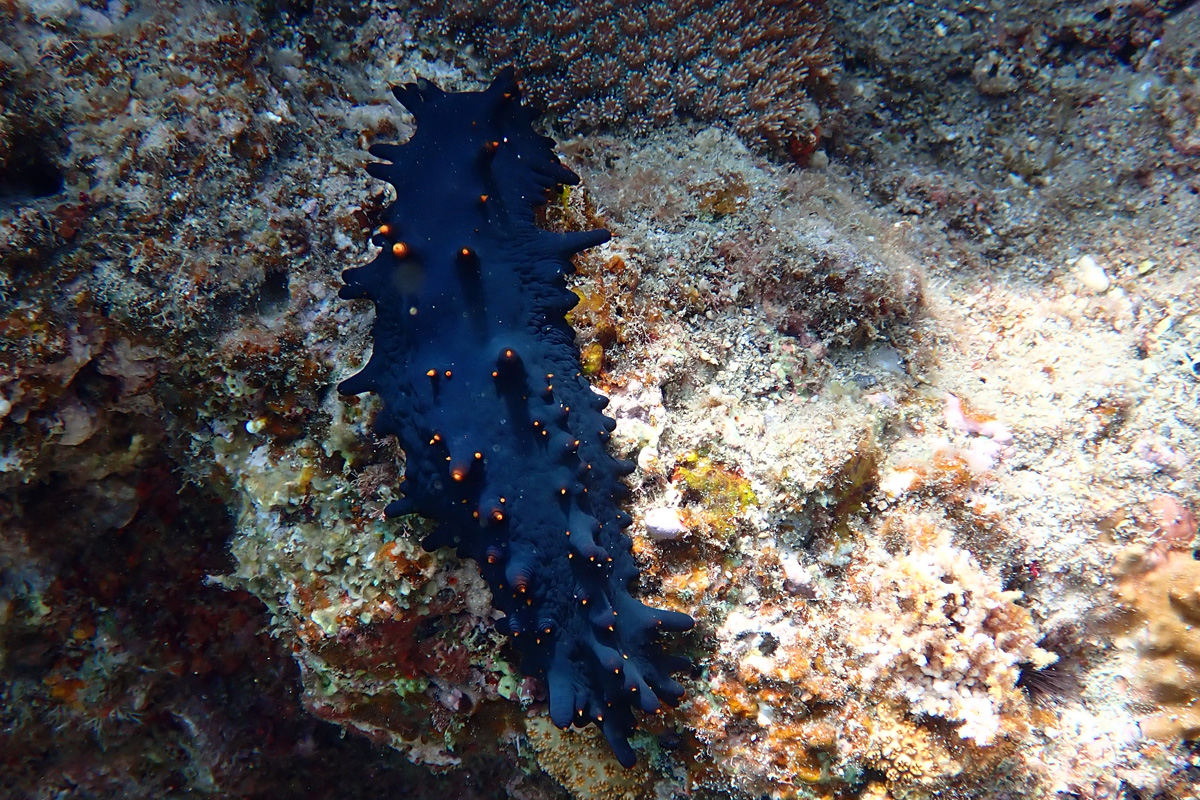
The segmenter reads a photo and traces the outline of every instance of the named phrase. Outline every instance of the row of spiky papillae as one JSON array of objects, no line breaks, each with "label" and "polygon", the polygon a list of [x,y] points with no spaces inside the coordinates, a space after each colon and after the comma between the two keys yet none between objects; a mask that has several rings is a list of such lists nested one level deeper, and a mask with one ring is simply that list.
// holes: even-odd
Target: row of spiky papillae
[{"label": "row of spiky papillae", "polygon": [[589,129],[628,122],[638,127],[663,123],[682,113],[703,120],[727,120],[751,146],[803,151],[815,145],[819,120],[813,97],[831,91],[836,63],[823,0],[653,0],[561,2],[550,0],[420,0],[417,6],[431,28],[475,45],[479,55],[496,63],[517,63],[534,101],[575,125]]},{"label": "row of spiky papillae", "polygon": [[388,515],[418,513],[440,523],[424,547],[456,546],[458,555],[478,561],[527,673],[545,679],[556,726],[599,724],[622,765],[635,761],[628,739],[635,726],[633,706],[648,712],[679,701],[683,688],[669,676],[688,661],[665,655],[655,641],[656,632],[690,629],[690,616],[646,607],[627,589],[638,573],[624,529],[631,519],[619,506],[628,491],[619,479],[634,467],[609,455],[606,444],[615,423],[600,412],[606,404],[581,375],[579,353],[564,315],[577,299],[564,285],[572,254],[608,240],[607,230],[559,234],[537,228],[534,209],[545,202],[547,190],[579,181],[553,154],[553,142],[531,128],[536,114],[521,104],[512,72],[506,71],[484,92],[447,94],[427,83],[396,88],[395,95],[416,117],[417,130],[406,145],[376,145],[370,152],[393,163],[368,165],[372,175],[392,183],[398,194],[374,240],[384,249],[370,265],[344,272],[343,298],[370,298],[376,306],[373,355],[363,370],[340,385],[342,393],[377,392],[384,403],[375,430],[396,435],[407,456],[403,498],[387,508]]}]

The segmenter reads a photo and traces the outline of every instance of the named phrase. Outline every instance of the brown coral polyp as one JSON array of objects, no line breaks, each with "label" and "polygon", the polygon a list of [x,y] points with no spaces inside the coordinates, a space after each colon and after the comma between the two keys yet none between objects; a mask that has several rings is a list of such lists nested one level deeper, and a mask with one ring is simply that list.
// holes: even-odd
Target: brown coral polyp
[{"label": "brown coral polyp", "polygon": [[704,121],[726,121],[754,147],[782,152],[794,150],[797,142],[813,147],[820,131],[812,96],[828,91],[835,62],[822,3],[810,0],[791,3],[745,0],[715,0],[678,3],[640,1],[618,8],[608,2],[588,2],[570,8],[541,2],[524,5],[512,2],[465,4],[455,0],[425,0],[420,11],[430,20],[426,30],[444,30],[475,45],[494,68],[515,62],[533,100],[580,128],[593,129],[627,120],[636,126],[663,123],[682,112]]}]

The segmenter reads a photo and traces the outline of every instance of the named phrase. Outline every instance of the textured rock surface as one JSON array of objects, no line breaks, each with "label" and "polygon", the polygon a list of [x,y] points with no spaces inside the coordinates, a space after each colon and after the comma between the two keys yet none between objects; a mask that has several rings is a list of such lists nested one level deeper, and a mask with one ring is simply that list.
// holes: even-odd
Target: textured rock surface
[{"label": "textured rock surface", "polygon": [[[407,140],[413,126],[380,88],[424,76],[457,91],[487,84],[464,48],[438,40],[406,9],[379,5],[146,7],[24,1],[0,6],[0,637],[4,793],[26,795],[285,797],[304,792],[478,796],[1195,797],[1196,750],[1171,724],[1145,735],[1165,706],[1151,616],[1180,629],[1151,587],[1195,547],[1200,333],[1195,88],[1197,6],[1100,3],[913,6],[910,16],[850,1],[830,5],[830,33],[846,53],[824,134],[804,171],[767,159],[724,123],[666,122],[650,131],[550,129],[583,185],[553,198],[539,224],[556,231],[610,228],[614,242],[578,258],[572,315],[589,381],[612,398],[614,455],[634,460],[630,530],[644,602],[695,616],[685,702],[630,737],[639,765],[620,769],[594,729],[559,731],[549,724],[544,685],[522,678],[476,567],[421,548],[426,522],[384,520],[404,460],[394,439],[370,431],[380,403],[340,398],[333,387],[361,367],[371,320],[336,297],[341,269],[375,257],[367,243],[391,197],[362,174],[370,144]],[[974,650],[922,600],[940,588],[908,567],[949,562],[947,593],[982,637]],[[888,660],[880,630],[845,623],[896,606],[910,634]],[[641,521],[652,508],[673,509],[683,532],[659,541]],[[1109,283],[1099,294],[1077,271],[1087,255]],[[918,640],[948,659],[918,670]],[[1039,671],[1036,646],[1059,657]],[[869,685],[855,671],[882,667]]]}]

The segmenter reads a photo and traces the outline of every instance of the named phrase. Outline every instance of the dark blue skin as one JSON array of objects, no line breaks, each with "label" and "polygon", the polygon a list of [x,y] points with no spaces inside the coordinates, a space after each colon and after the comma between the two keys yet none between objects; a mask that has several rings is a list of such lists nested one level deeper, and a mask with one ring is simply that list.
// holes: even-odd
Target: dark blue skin
[{"label": "dark blue skin", "polygon": [[615,423],[601,413],[606,404],[582,376],[578,349],[564,315],[578,301],[563,279],[574,270],[569,256],[610,239],[607,230],[554,234],[536,226],[535,208],[545,203],[548,192],[579,180],[554,154],[552,140],[532,130],[537,113],[522,105],[512,70],[505,70],[486,91],[448,94],[426,82],[396,87],[395,96],[416,118],[417,130],[406,145],[375,145],[370,153],[389,162],[368,164],[369,173],[394,185],[397,195],[374,242],[384,249],[369,265],[345,271],[342,297],[375,302],[374,353],[365,368],[338,387],[345,395],[376,391],[384,402],[375,430],[396,436],[407,457],[402,499],[388,506],[388,516],[416,513],[440,523],[423,543],[427,550],[454,545],[460,557],[474,559],[492,589],[494,605],[507,616],[497,626],[511,634],[525,672],[547,681],[552,721],[559,727],[597,723],[623,766],[636,762],[628,738],[636,727],[634,706],[648,713],[678,703],[684,691],[670,673],[689,667],[688,659],[664,654],[656,640],[659,631],[687,631],[694,623],[686,614],[647,607],[628,593],[638,573],[624,529],[631,521],[620,505],[629,492],[620,480],[634,465],[609,455],[606,444]]}]

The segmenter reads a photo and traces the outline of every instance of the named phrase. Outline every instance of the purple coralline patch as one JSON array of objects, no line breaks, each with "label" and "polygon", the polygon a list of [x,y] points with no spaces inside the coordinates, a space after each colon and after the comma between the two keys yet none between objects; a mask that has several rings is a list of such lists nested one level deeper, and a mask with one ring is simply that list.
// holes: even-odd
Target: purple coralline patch
[{"label": "purple coralline patch", "polygon": [[382,250],[369,265],[345,271],[342,298],[374,301],[373,355],[362,371],[340,384],[342,393],[376,392],[384,403],[374,429],[396,436],[407,457],[402,499],[387,507],[389,516],[416,513],[440,523],[423,544],[428,550],[454,545],[460,557],[476,560],[504,617],[497,626],[511,634],[525,671],[547,682],[551,720],[559,727],[596,723],[625,767],[636,760],[628,739],[635,727],[634,707],[648,713],[678,702],[684,691],[670,674],[688,666],[686,658],[665,654],[655,640],[659,631],[688,631],[694,622],[686,614],[647,607],[628,592],[639,572],[624,530],[632,521],[620,504],[629,492],[619,479],[635,466],[608,454],[607,443],[615,423],[601,412],[607,403],[582,375],[578,348],[564,314],[578,302],[563,280],[573,269],[571,255],[609,240],[607,230],[555,233],[537,227],[535,213],[551,190],[580,180],[555,157],[552,140],[533,131],[535,112],[523,104],[511,71],[506,70],[483,92],[447,93],[427,82],[395,88],[395,96],[416,117],[416,132],[405,145],[375,144],[370,153],[391,163],[370,163],[369,173],[394,185],[397,194],[373,240]]}]

